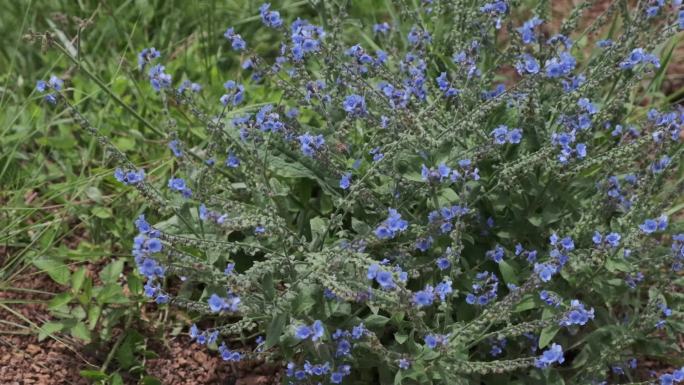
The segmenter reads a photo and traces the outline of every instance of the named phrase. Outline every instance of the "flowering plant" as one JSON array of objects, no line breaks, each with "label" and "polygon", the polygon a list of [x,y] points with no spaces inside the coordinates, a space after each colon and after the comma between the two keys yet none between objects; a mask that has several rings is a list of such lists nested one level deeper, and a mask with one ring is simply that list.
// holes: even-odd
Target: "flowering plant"
[{"label": "flowering plant", "polygon": [[[561,383],[624,382],[642,375],[635,370],[639,359],[679,352],[671,339],[684,329],[673,287],[681,284],[684,234],[674,234],[667,218],[682,187],[675,177],[682,152],[683,110],[640,108],[637,97],[646,79],[661,76],[664,67],[656,54],[684,25],[680,1],[643,1],[635,9],[618,0],[581,31],[580,18],[592,2],[580,3],[556,32],[548,24],[548,2],[542,0],[528,19],[515,18],[518,2],[501,0],[485,3],[423,0],[418,6],[400,0],[389,7],[391,20],[366,26],[357,9],[332,2],[317,2],[318,23],[299,18],[290,22],[268,3],[258,9],[265,32],[280,39],[279,48],[261,53],[232,26],[225,31],[226,47],[241,59],[241,75],[224,83],[222,96],[210,97],[213,86],[174,80],[184,75],[154,47],[141,50],[137,66],[161,101],[163,130],[149,125],[166,138],[177,168],[162,180],[130,162],[68,99],[58,77],[37,84],[47,103],[68,108],[83,128],[97,137],[117,164],[114,179],[139,190],[151,207],[134,220],[138,233],[131,251],[140,273],[148,280],[143,291],[159,305],[187,309],[198,321],[189,328],[189,337],[232,362],[258,357],[284,364],[285,383]],[[206,140],[193,141],[178,119],[189,114],[206,130]],[[684,372],[680,370],[661,376],[662,383],[682,381]],[[241,344],[228,343],[228,336],[242,336]],[[610,21],[622,27],[603,30]]]}]

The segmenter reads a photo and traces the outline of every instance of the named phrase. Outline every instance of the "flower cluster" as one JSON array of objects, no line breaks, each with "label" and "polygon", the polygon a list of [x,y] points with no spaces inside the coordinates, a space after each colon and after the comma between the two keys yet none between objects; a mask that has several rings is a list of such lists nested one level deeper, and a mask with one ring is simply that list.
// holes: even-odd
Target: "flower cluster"
[{"label": "flower cluster", "polygon": [[56,104],[57,100],[57,93],[53,92],[52,93],[48,93],[49,90],[53,90],[57,92],[61,91],[63,87],[63,80],[53,75],[52,75],[47,82],[43,80],[39,80],[36,84],[36,90],[40,93],[47,93],[45,96],[44,95],[44,100],[51,104]]},{"label": "flower cluster", "polygon": [[394,238],[397,234],[405,231],[408,227],[408,222],[402,218],[396,209],[388,208],[389,214],[386,220],[381,223],[374,231],[377,238],[382,239],[390,239]]}]

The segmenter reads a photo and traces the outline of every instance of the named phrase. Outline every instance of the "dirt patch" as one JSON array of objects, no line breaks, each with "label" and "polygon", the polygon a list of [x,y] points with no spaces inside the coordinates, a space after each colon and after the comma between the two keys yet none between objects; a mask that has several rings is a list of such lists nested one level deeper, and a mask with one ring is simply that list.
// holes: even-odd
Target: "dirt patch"
[{"label": "dirt patch", "polygon": [[157,378],[164,384],[211,385],[270,385],[280,384],[279,368],[274,367],[258,362],[249,362],[231,363],[225,362],[215,354],[198,345],[189,343],[186,336],[171,342],[169,348],[164,351],[162,357],[149,360],[146,365],[147,372]]},{"label": "dirt patch", "polygon": [[[97,370],[103,363],[108,351],[84,345],[79,341],[63,334],[39,342],[34,328],[52,319],[46,304],[52,297],[52,293],[60,293],[66,289],[31,267],[11,282],[12,290],[0,290],[0,300],[8,302],[10,310],[0,307],[0,330],[0,384],[12,385],[16,384],[57,385],[65,384],[84,385],[90,382],[79,375],[80,370]],[[241,362],[236,364],[223,361],[216,353],[194,343],[185,335],[169,341],[168,347],[158,342],[153,344],[157,357],[144,362],[146,374],[160,380],[162,384],[213,385],[268,385],[280,383],[280,368],[267,365],[261,362]],[[87,265],[89,276],[96,277],[106,261]],[[127,373],[121,373],[126,385],[138,384],[140,378]],[[150,313],[157,309],[150,305]]]}]

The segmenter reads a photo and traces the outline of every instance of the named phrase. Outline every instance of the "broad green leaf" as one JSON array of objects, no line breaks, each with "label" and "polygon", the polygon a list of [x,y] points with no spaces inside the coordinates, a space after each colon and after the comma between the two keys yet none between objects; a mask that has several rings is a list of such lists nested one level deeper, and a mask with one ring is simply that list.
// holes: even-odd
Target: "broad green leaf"
[{"label": "broad green leaf", "polygon": [[56,282],[60,284],[65,285],[69,282],[70,276],[69,270],[66,265],[59,261],[52,259],[42,258],[33,261],[33,263],[36,267],[45,272]]}]

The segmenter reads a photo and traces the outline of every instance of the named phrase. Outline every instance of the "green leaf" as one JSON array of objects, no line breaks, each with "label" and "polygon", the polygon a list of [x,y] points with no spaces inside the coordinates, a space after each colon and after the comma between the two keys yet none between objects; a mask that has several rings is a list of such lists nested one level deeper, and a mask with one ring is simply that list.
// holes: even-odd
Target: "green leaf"
[{"label": "green leaf", "polygon": [[69,293],[61,293],[55,296],[49,301],[48,306],[49,309],[54,310],[63,306],[64,305],[68,304],[73,298],[73,296]]},{"label": "green leaf", "polygon": [[127,276],[127,283],[130,293],[134,295],[139,295],[142,291],[143,287],[141,279],[136,275],[130,272]]},{"label": "green leaf", "polygon": [[75,338],[77,338],[87,342],[91,342],[91,337],[90,332],[87,328],[84,322],[80,321],[71,329],[71,335]]},{"label": "green leaf", "polygon": [[100,279],[106,284],[111,283],[115,283],[118,279],[123,270],[124,264],[124,259],[119,259],[110,263],[101,270],[100,275]]},{"label": "green leaf", "polygon": [[103,219],[107,219],[112,217],[113,216],[111,210],[111,209],[105,207],[99,206],[94,206],[91,211],[93,215],[99,218]]},{"label": "green leaf", "polygon": [[397,332],[397,333],[394,334],[394,337],[397,342],[397,343],[402,344],[408,339],[408,335],[406,334]]},{"label": "green leaf", "polygon": [[276,345],[279,341],[282,334],[283,329],[287,322],[287,318],[288,318],[286,313],[280,313],[273,318],[269,324],[266,335],[265,348],[267,349]]},{"label": "green leaf", "polygon": [[103,202],[103,196],[101,192],[98,188],[94,186],[89,186],[91,187],[86,188],[85,192],[87,197],[92,200],[99,204]]},{"label": "green leaf", "polygon": [[262,282],[262,286],[264,297],[267,301],[272,301],[275,297],[275,288],[272,275],[270,272],[265,274]]},{"label": "green leaf", "polygon": [[129,301],[123,293],[122,287],[115,283],[111,283],[101,287],[99,291],[96,295],[98,302],[102,304],[111,303],[126,303]]},{"label": "green leaf", "polygon": [[98,320],[100,316],[102,309],[100,306],[94,305],[88,309],[87,315],[88,329],[90,330],[94,330],[97,325]]},{"label": "green leaf", "polygon": [[81,370],[79,373],[81,376],[87,379],[92,380],[98,381],[107,379],[108,376],[104,372],[95,370]]},{"label": "green leaf", "polygon": [[78,293],[80,290],[84,282],[86,275],[86,267],[82,267],[72,274],[71,281],[71,288],[73,293]]},{"label": "green leaf", "polygon": [[154,377],[150,376],[145,376],[142,380],[142,384],[145,385],[162,385],[162,384],[159,380]]},{"label": "green leaf", "polygon": [[69,270],[66,265],[59,261],[52,259],[43,258],[32,261],[36,267],[42,271],[46,272],[54,281],[62,285],[66,285],[70,279],[70,274]]},{"label": "green leaf", "polygon": [[111,375],[110,380],[110,385],[124,385],[123,379],[122,378],[120,374],[116,373],[115,373]]},{"label": "green leaf", "polygon": [[290,163],[279,157],[275,156],[268,157],[268,165],[271,170],[278,176],[284,177],[299,178],[304,178],[317,179],[316,175],[304,165],[300,163]]},{"label": "green leaf", "polygon": [[364,319],[364,324],[367,328],[372,329],[378,329],[382,328],[388,323],[390,319],[387,317],[380,315],[370,314],[372,315],[370,315]]},{"label": "green leaf", "polygon": [[48,336],[55,333],[62,331],[65,325],[61,322],[45,322],[40,328],[38,336],[38,342],[42,341]]},{"label": "green leaf", "polygon": [[540,227],[543,223],[543,218],[540,216],[531,216],[533,217],[528,217],[527,219],[532,225],[536,227]]},{"label": "green leaf", "polygon": [[515,307],[513,311],[514,312],[522,312],[528,310],[534,309],[537,305],[536,304],[533,296],[529,295],[524,295],[521,300]]},{"label": "green leaf", "polygon": [[517,285],[518,285],[517,275],[514,268],[506,261],[502,260],[499,264],[499,268],[504,280],[507,284],[511,283]]},{"label": "green leaf", "polygon": [[552,325],[542,329],[540,334],[539,341],[539,348],[542,349],[548,345],[553,339],[560,329],[559,325]]}]

